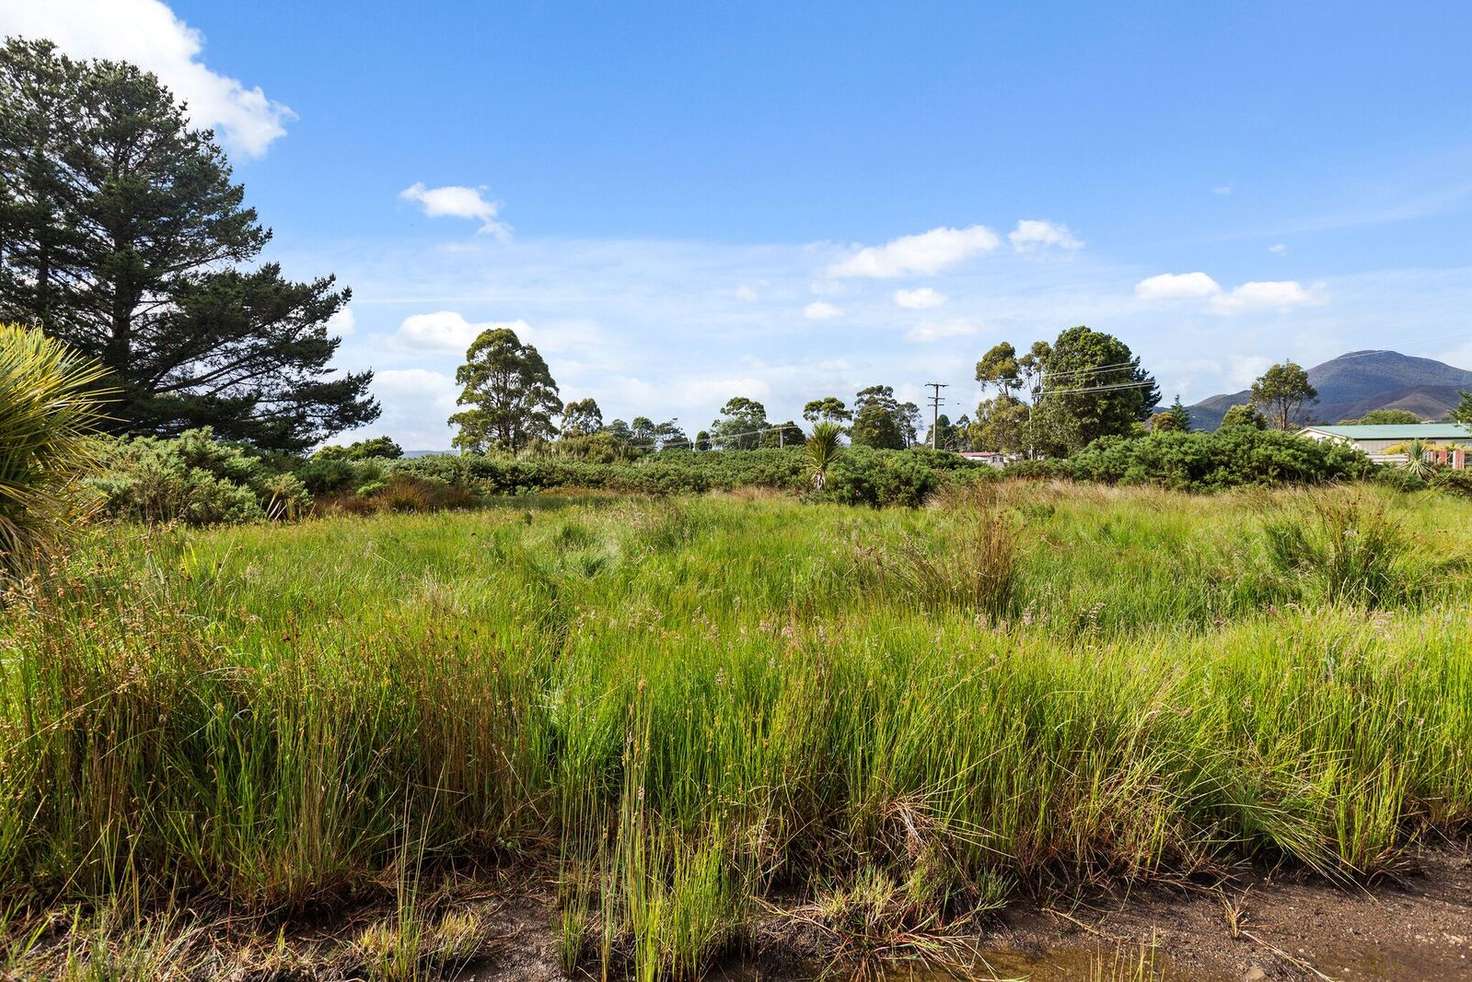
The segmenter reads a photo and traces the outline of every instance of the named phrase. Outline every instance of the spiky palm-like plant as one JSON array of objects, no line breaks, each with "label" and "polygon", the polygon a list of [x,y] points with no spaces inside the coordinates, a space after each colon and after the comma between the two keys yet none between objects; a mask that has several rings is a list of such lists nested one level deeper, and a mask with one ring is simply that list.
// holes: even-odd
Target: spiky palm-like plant
[{"label": "spiky palm-like plant", "polygon": [[1418,477],[1429,480],[1434,475],[1434,467],[1425,461],[1425,455],[1432,448],[1421,439],[1414,439],[1405,444],[1405,452],[1407,457],[1406,468]]},{"label": "spiky palm-like plant", "polygon": [[841,440],[842,428],[836,423],[825,421],[814,425],[813,430],[805,445],[805,450],[812,482],[815,489],[819,491],[823,490],[826,484],[828,469],[842,452]]},{"label": "spiky palm-like plant", "polygon": [[0,323],[0,571],[11,569],[39,548],[54,542],[68,527],[74,514],[73,483],[95,458],[90,438],[102,415],[101,406],[105,395],[96,388],[105,373],[101,366],[83,358],[59,342],[33,330]]}]

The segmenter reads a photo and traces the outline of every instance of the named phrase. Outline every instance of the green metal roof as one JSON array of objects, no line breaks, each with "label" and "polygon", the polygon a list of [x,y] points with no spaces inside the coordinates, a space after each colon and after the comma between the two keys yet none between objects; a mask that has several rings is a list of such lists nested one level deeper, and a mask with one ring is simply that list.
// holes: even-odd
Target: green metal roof
[{"label": "green metal roof", "polygon": [[1304,428],[1353,440],[1472,439],[1472,430],[1467,425],[1452,423],[1427,423],[1423,424],[1345,425],[1318,425]]}]

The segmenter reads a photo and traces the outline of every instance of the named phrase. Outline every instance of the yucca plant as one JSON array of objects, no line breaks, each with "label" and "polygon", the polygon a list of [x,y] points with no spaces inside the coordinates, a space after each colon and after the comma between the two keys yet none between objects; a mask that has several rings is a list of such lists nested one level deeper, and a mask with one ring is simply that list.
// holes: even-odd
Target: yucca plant
[{"label": "yucca plant", "polygon": [[11,570],[38,549],[51,545],[67,530],[75,513],[74,482],[94,460],[92,434],[101,416],[105,394],[96,386],[106,373],[100,365],[79,356],[65,345],[37,331],[11,325],[0,325],[0,570]]},{"label": "yucca plant", "polygon": [[815,424],[811,435],[806,442],[805,449],[812,482],[815,489],[821,491],[826,486],[827,471],[843,450],[840,441],[842,430],[836,423],[825,421]]}]

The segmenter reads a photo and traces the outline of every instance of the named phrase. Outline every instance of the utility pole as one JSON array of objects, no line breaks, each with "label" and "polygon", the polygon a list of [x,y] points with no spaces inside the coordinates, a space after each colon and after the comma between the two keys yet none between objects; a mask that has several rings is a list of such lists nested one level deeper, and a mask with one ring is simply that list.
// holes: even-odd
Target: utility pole
[{"label": "utility pole", "polygon": [[932,404],[932,424],[931,433],[932,449],[938,449],[938,410],[943,401],[940,390],[949,384],[932,382],[925,385],[934,391],[929,398]]}]

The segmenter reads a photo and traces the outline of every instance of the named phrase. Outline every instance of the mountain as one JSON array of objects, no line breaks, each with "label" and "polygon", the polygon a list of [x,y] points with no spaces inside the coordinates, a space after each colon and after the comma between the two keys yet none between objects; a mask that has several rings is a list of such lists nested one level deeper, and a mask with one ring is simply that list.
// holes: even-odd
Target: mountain
[{"label": "mountain", "polygon": [[[1347,418],[1356,418],[1375,408],[1405,409],[1431,421],[1443,419],[1459,403],[1461,390],[1472,391],[1472,373],[1432,359],[1408,356],[1393,351],[1367,350],[1347,353],[1308,370],[1309,381],[1319,391],[1318,401],[1305,407],[1300,414],[1302,423],[1334,423]],[[1229,406],[1248,403],[1251,392],[1215,395],[1189,407],[1194,427],[1215,430]]]}]

